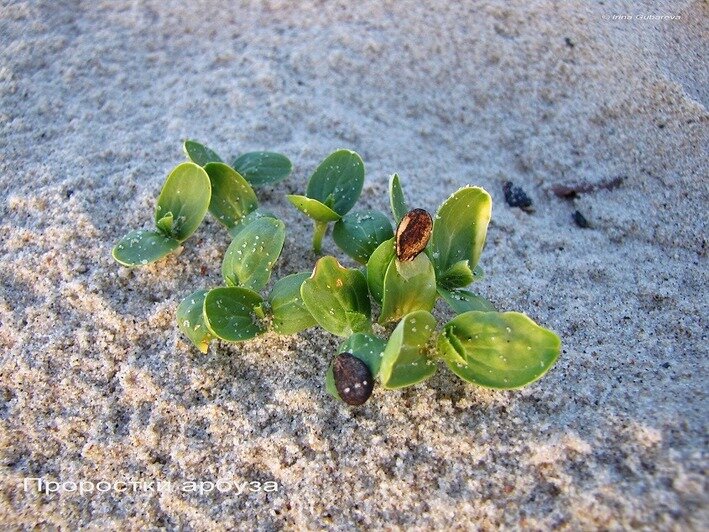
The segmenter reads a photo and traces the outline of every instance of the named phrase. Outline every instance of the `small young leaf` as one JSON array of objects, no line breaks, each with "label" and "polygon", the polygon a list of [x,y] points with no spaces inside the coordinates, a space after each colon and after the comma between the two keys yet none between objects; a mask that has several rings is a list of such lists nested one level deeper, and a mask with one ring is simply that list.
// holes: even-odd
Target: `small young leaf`
[{"label": "small young leaf", "polygon": [[443,277],[437,279],[439,287],[446,289],[454,289],[466,286],[474,282],[475,278],[474,272],[470,269],[468,259],[459,261],[451,266],[443,275]]},{"label": "small young leaf", "polygon": [[485,242],[486,234],[491,212],[491,198],[486,191],[478,187],[466,187],[459,190],[450,197],[441,205],[435,218],[431,240],[429,247],[439,281],[445,279],[449,281],[444,287],[449,289],[460,287],[451,285],[450,281],[457,277],[453,275],[447,276],[448,271],[461,261],[469,261],[467,266],[472,272],[476,266]]},{"label": "small young leaf", "polygon": [[165,235],[170,235],[171,233],[172,227],[174,220],[173,214],[169,212],[159,220],[157,220],[156,225],[159,231]]},{"label": "small young leaf", "polygon": [[172,252],[180,246],[180,242],[158,231],[142,230],[134,230],[123,237],[114,247],[112,251],[113,258],[122,265],[130,267],[144,265],[153,262],[166,256]]},{"label": "small young leaf", "polygon": [[464,380],[487,387],[501,389],[509,389],[521,387],[538,379],[547,372],[556,361],[560,352],[560,339],[553,332],[539,326],[526,316],[515,312],[490,312],[472,311],[461,314],[446,324],[439,340],[439,352],[451,370]]},{"label": "small young leaf", "polygon": [[341,216],[319,201],[305,196],[295,195],[286,195],[287,199],[299,210],[314,220],[320,222],[330,222],[339,220]]},{"label": "small young leaf", "polygon": [[177,309],[176,316],[179,328],[192,342],[202,353],[207,353],[210,341],[214,338],[210,332],[204,320],[204,315],[203,311],[205,296],[209,290],[197,290],[182,300]]},{"label": "small young leaf", "polygon": [[389,266],[395,257],[395,243],[393,238],[379,245],[371,255],[367,263],[366,272],[369,290],[373,298],[381,305],[384,293],[384,282],[386,273]]},{"label": "small young leaf", "polygon": [[460,289],[452,290],[447,290],[440,287],[438,289],[439,293],[450,307],[458,314],[470,311],[496,311],[495,307],[487,300],[469,291]]},{"label": "small young leaf", "polygon": [[301,295],[306,307],[316,321],[327,331],[340,336],[348,336],[355,332],[368,332],[371,328],[369,320],[371,315],[370,303],[367,291],[367,282],[362,273],[357,270],[345,268],[339,264],[334,257],[322,257],[316,264],[312,276],[304,281],[301,287]]},{"label": "small young leaf", "polygon": [[200,166],[204,166],[211,162],[222,162],[221,158],[212,150],[205,146],[195,141],[190,140],[186,140],[183,145],[183,149],[187,157],[194,163]]},{"label": "small young leaf", "polygon": [[257,187],[276,184],[284,179],[291,173],[292,167],[291,161],[285,156],[278,153],[263,151],[244,153],[235,159],[232,166],[253,186]]},{"label": "small young leaf", "polygon": [[282,221],[268,217],[262,217],[252,222],[238,233],[226,251],[222,264],[222,275],[227,286],[242,286],[258,292],[265,287],[270,278],[272,267],[280,254],[285,240],[285,227]]},{"label": "small young leaf", "polygon": [[436,319],[427,311],[416,311],[404,317],[397,326],[390,337],[383,354],[379,375],[382,386],[387,389],[394,389],[409,386],[422,381],[434,374],[437,368],[435,362],[429,358],[426,352],[427,344],[436,327]]},{"label": "small young leaf", "polygon": [[389,184],[390,206],[397,225],[409,210],[405,198],[402,187],[401,187],[398,174],[394,173],[390,178]]},{"label": "small young leaf", "polygon": [[414,311],[420,310],[431,311],[437,298],[435,272],[432,264],[426,253],[421,253],[412,261],[403,262],[396,259],[392,260],[388,266],[384,281],[382,307],[378,322],[382,324],[391,321],[395,321]]},{"label": "small young leaf", "polygon": [[168,176],[157,201],[155,217],[155,222],[164,224],[164,220],[172,215],[172,221],[169,235],[181,242],[187,239],[197,228],[206,214],[211,198],[211,187],[209,177],[203,168],[191,162],[187,162],[177,165]]},{"label": "small young leaf", "polygon": [[353,151],[341,149],[334,152],[321,163],[309,180],[306,193],[307,197],[317,200],[323,204],[331,207],[333,211],[342,216],[351,210],[361,193],[364,181],[364,165],[359,155]]},{"label": "small young leaf", "polygon": [[224,163],[216,162],[209,162],[204,168],[210,179],[212,190],[211,200],[209,206],[209,211],[217,220],[228,228],[234,227],[243,217],[257,208],[258,200],[252,188],[239,173]]},{"label": "small young leaf", "polygon": [[269,296],[269,302],[272,310],[273,330],[277,333],[285,335],[298,333],[317,324],[317,323],[305,306],[302,299],[300,290],[303,282],[311,276],[308,272],[289,275],[282,278],[275,283]]},{"label": "small young leaf", "polygon": [[364,211],[351,211],[340,220],[335,223],[332,235],[335,242],[345,253],[358,262],[366,264],[374,250],[383,242],[393,237],[393,230],[389,220],[382,212],[371,210]]},{"label": "small young leaf", "polygon": [[383,352],[386,346],[386,341],[383,339],[368,333],[355,333],[339,345],[338,353],[350,353],[366,363],[375,379],[379,372]]},{"label": "small young leaf", "polygon": [[263,300],[256,292],[242,287],[220,287],[210,290],[205,296],[203,312],[204,320],[210,331],[216,337],[228,341],[243,341],[253,338],[264,331],[258,320],[255,309],[262,304]]}]

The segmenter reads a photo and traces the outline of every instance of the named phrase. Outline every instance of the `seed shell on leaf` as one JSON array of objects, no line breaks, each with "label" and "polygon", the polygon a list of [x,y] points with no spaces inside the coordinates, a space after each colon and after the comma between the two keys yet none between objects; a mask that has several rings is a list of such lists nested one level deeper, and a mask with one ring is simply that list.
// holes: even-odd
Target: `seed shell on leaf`
[{"label": "seed shell on leaf", "polygon": [[407,261],[412,260],[420,253],[424,250],[431,236],[433,225],[433,221],[429,213],[422,209],[413,209],[406,214],[402,219],[397,228],[396,235],[396,250],[397,258],[401,261]]}]

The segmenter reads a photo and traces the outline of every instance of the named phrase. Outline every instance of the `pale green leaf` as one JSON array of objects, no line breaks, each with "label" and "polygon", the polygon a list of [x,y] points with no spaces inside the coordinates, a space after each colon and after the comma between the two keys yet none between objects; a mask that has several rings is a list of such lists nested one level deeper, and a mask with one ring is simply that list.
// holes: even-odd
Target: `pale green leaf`
[{"label": "pale green leaf", "polygon": [[547,329],[540,327],[524,314],[513,312],[492,312],[472,311],[461,314],[447,324],[441,334],[448,342],[439,341],[440,354],[452,371],[465,380],[491,388],[508,389],[521,387],[538,379],[548,371],[556,361],[560,353],[561,343],[557,335]]},{"label": "pale green leaf", "polygon": [[202,353],[207,353],[210,341],[214,338],[209,330],[205,321],[203,311],[205,296],[209,290],[197,290],[182,300],[177,309],[176,316],[179,328]]},{"label": "pale green leaf", "polygon": [[391,335],[384,351],[380,369],[379,376],[382,386],[387,389],[394,389],[409,386],[425,380],[435,373],[437,366],[427,353],[428,343],[436,327],[436,319],[427,311],[416,311],[404,317],[399,323]]},{"label": "pale green leaf", "polygon": [[155,220],[156,224],[172,215],[172,221],[169,235],[181,242],[187,239],[198,227],[205,215],[209,206],[211,197],[211,187],[209,177],[203,168],[191,162],[187,162],[177,165],[168,176],[157,201]]},{"label": "pale green leaf", "polygon": [[252,222],[236,235],[227,250],[222,263],[222,275],[227,285],[244,287],[257,291],[265,287],[271,275],[272,268],[281,253],[285,238],[285,227],[282,221],[268,217],[262,217]]},{"label": "pale green leaf", "polygon": [[[465,187],[457,191],[442,204],[434,220],[434,225],[429,247],[439,281],[447,279],[447,284],[441,286],[448,289],[460,287],[466,285],[453,285],[450,281],[456,277],[449,272],[452,267],[460,268],[460,261],[467,261],[467,268],[472,272],[477,264],[485,242],[487,229],[491,214],[491,198],[486,191],[478,187]],[[467,276],[460,282],[467,281]]]},{"label": "pale green leaf", "polygon": [[355,332],[368,332],[370,328],[369,320],[371,313],[370,303],[367,291],[367,283],[362,273],[357,270],[345,268],[339,264],[334,257],[322,257],[316,264],[312,276],[304,281],[301,287],[301,296],[308,310],[319,325],[329,332],[341,336],[348,336]]}]

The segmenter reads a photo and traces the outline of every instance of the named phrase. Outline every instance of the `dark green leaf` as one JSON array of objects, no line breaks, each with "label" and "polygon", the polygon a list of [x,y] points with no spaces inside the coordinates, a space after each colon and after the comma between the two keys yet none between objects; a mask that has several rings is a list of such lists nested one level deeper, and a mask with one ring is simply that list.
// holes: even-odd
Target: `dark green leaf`
[{"label": "dark green leaf", "polygon": [[263,151],[244,153],[234,160],[233,167],[253,186],[257,187],[276,184],[286,178],[290,173],[292,169],[291,161],[285,156],[278,153]]},{"label": "dark green leaf", "polygon": [[317,324],[303,302],[301,295],[301,284],[311,276],[308,272],[289,275],[282,278],[275,283],[269,297],[273,321],[273,330],[277,333],[285,335],[298,333]]},{"label": "dark green leaf", "polygon": [[306,196],[316,200],[327,206],[331,207],[333,211],[342,216],[351,210],[361,193],[364,181],[364,165],[359,155],[351,150],[336,150],[322,162],[311,177],[308,184]]},{"label": "dark green leaf", "polygon": [[209,206],[209,210],[216,219],[228,228],[234,227],[243,217],[256,209],[258,205],[258,200],[252,188],[240,174],[224,163],[211,162],[204,167],[210,179],[212,190],[211,200]]},{"label": "dark green leaf", "polygon": [[120,240],[114,247],[112,251],[113,258],[122,265],[130,267],[144,265],[153,262],[166,256],[172,252],[180,246],[180,242],[158,231],[140,230],[136,230],[129,233]]},{"label": "dark green leaf", "polygon": [[366,264],[374,250],[383,242],[393,237],[393,230],[389,220],[382,212],[371,210],[364,211],[351,211],[334,225],[332,236],[337,245],[349,256],[362,264]]},{"label": "dark green leaf", "polygon": [[399,223],[409,210],[405,198],[402,187],[401,187],[398,174],[395,173],[391,176],[389,184],[390,205],[396,223]]},{"label": "dark green leaf", "polygon": [[256,292],[242,287],[221,287],[210,290],[207,294],[204,303],[204,319],[210,331],[214,336],[227,341],[244,341],[252,338],[265,331],[256,316],[256,308],[261,306],[263,300]]},{"label": "dark green leaf", "polygon": [[191,161],[200,166],[204,166],[211,162],[222,162],[221,158],[213,151],[205,146],[195,141],[190,140],[186,140],[183,145],[183,149],[186,155]]}]

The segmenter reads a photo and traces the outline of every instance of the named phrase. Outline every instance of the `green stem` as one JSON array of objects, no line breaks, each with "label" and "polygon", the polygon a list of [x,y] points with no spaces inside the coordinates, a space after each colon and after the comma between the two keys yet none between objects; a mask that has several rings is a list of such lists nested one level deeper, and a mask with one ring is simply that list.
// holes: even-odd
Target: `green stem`
[{"label": "green stem", "polygon": [[313,251],[317,254],[321,253],[322,244],[322,240],[327,230],[328,226],[328,222],[315,221],[315,226],[312,243]]}]

